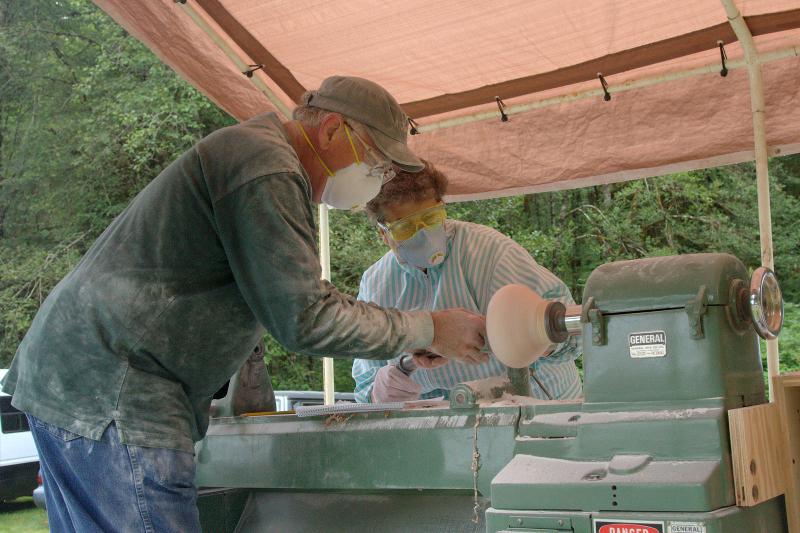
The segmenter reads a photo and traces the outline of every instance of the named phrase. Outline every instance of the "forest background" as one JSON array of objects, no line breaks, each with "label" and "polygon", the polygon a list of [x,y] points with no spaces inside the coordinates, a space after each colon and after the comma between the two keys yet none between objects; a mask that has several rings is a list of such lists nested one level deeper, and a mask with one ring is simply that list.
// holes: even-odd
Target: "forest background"
[{"label": "forest background", "polygon": [[[129,201],[172,160],[210,132],[236,122],[182,79],[88,0],[0,0],[0,368],[7,367],[43,299]],[[641,257],[708,252],[727,252],[739,257],[751,271],[760,264],[755,168],[751,162],[635,181],[564,191],[449,204],[448,217],[492,226],[525,247],[535,259],[565,281],[579,303],[587,276],[601,263]],[[786,317],[780,343],[782,373],[800,368],[800,155],[770,159],[770,178],[776,270],[786,299]],[[330,211],[331,278],[341,291],[355,296],[362,272],[387,251],[364,215]],[[289,352],[267,336],[267,363],[275,389],[321,390],[321,360]],[[353,391],[349,360],[336,360],[336,390]]]}]

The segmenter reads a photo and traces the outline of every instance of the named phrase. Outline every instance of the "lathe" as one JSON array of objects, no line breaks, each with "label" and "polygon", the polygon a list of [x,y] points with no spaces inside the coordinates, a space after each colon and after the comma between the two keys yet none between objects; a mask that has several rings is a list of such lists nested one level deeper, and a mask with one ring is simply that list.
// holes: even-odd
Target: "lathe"
[{"label": "lathe", "polygon": [[[196,449],[198,485],[219,488],[202,491],[198,503],[205,532],[352,532],[722,533],[787,532],[785,500],[782,496],[737,508],[727,413],[732,409],[763,404],[766,398],[757,333],[772,339],[780,330],[783,309],[779,288],[772,272],[761,268],[751,276],[739,260],[727,254],[700,254],[625,261],[600,266],[587,279],[581,307],[566,310],[511,288],[495,295],[487,315],[490,342],[497,356],[509,366],[509,377],[460,384],[452,391],[449,403],[384,412],[349,413],[303,418],[292,415],[232,416],[222,408]],[[553,343],[575,334],[583,337],[584,400],[542,402],[525,396],[527,366]]]}]

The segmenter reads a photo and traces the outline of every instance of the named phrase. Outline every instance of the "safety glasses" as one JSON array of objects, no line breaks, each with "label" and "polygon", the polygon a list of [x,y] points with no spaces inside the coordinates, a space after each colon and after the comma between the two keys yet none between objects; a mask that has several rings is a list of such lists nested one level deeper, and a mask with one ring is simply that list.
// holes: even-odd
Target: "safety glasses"
[{"label": "safety glasses", "polygon": [[356,132],[354,128],[345,123],[345,129],[356,156],[356,162],[360,164],[357,152],[352,143],[349,132],[351,131],[361,144],[363,148],[364,154],[363,159],[365,164],[370,167],[370,175],[381,179],[381,184],[385,183],[393,179],[396,175],[391,162],[380,155],[365,142]]},{"label": "safety glasses", "polygon": [[445,204],[441,202],[435,206],[421,211],[388,225],[381,222],[377,222],[378,226],[388,233],[395,242],[401,242],[410,238],[422,227],[430,229],[436,229],[442,225],[446,218]]}]

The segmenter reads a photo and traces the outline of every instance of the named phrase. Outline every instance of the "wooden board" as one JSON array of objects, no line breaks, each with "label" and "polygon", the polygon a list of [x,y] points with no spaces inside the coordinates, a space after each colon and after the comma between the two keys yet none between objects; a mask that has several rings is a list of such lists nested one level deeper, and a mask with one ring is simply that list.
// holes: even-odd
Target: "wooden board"
[{"label": "wooden board", "polygon": [[781,427],[784,446],[784,470],[786,474],[786,491],[785,495],[789,533],[800,533],[800,502],[798,498],[800,494],[800,372],[793,372],[772,377],[772,389],[775,394],[775,401],[779,409]]},{"label": "wooden board", "polygon": [[737,506],[753,506],[785,493],[786,485],[786,467],[784,439],[779,407],[776,402],[749,407],[730,410],[729,414],[732,458]]}]

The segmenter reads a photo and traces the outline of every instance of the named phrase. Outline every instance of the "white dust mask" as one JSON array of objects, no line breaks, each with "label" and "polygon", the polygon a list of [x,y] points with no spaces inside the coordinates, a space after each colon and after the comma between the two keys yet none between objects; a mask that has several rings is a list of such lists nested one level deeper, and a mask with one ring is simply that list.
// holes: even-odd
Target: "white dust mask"
[{"label": "white dust mask", "polygon": [[379,193],[384,177],[380,174],[376,173],[375,169],[364,161],[360,161],[347,127],[345,123],[345,131],[356,158],[356,162],[335,172],[331,172],[311,143],[300,123],[296,121],[309,145],[329,175],[322,193],[321,200],[328,205],[337,209],[348,209],[352,211],[356,211],[364,209],[367,203]]},{"label": "white dust mask", "polygon": [[379,193],[381,186],[381,179],[370,174],[370,168],[363,161],[336,171],[333,175],[328,178],[321,197],[323,202],[337,209],[349,209],[353,211],[363,210],[367,203]]}]

